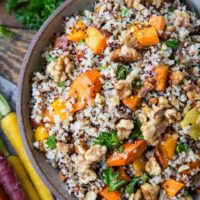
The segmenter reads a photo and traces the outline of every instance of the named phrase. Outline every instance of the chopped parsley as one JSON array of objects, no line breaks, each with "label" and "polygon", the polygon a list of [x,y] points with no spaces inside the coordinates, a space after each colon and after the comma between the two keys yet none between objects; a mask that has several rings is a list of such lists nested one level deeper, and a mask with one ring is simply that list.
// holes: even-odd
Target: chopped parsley
[{"label": "chopped parsley", "polygon": [[179,153],[187,151],[189,147],[188,146],[186,143],[180,143],[178,144],[177,144],[176,148],[176,152]]},{"label": "chopped parsley", "polygon": [[122,145],[116,150],[120,153],[123,153],[124,149],[124,146]]},{"label": "chopped parsley", "polygon": [[59,83],[58,82],[57,87],[64,87],[65,85],[65,81]]},{"label": "chopped parsley", "polygon": [[119,66],[117,70],[116,75],[119,80],[125,80],[128,75],[130,72],[131,71],[127,68],[123,66]]},{"label": "chopped parsley", "polygon": [[169,40],[165,42],[167,46],[168,47],[174,50],[177,50],[179,47],[179,42],[176,40]]},{"label": "chopped parsley", "polygon": [[55,57],[53,57],[49,55],[45,57],[48,64],[57,60],[57,58]]},{"label": "chopped parsley", "polygon": [[134,122],[134,128],[132,133],[131,136],[133,139],[144,139],[141,129],[142,124],[141,123],[139,119],[135,119]]},{"label": "chopped parsley", "polygon": [[123,6],[121,10],[121,16],[124,17],[128,16],[128,8],[124,6]]},{"label": "chopped parsley", "polygon": [[125,182],[125,180],[119,179],[119,174],[118,172],[114,172],[112,168],[108,167],[104,170],[102,178],[103,182],[107,185],[109,189],[107,190],[111,192],[111,191],[115,191],[119,189]]},{"label": "chopped parsley", "polygon": [[55,149],[56,147],[56,136],[54,135],[50,136],[47,138],[46,144],[49,149]]},{"label": "chopped parsley", "polygon": [[94,140],[93,144],[98,144],[103,145],[110,149],[117,148],[119,147],[120,143],[119,138],[118,140],[117,133],[114,131],[110,131],[112,132],[103,132]]},{"label": "chopped parsley", "polygon": [[102,70],[107,68],[109,66],[100,66],[96,68],[98,71],[102,71]]},{"label": "chopped parsley", "polygon": [[133,178],[126,187],[125,192],[128,196],[129,195],[135,192],[136,186],[141,185],[147,182],[148,181],[148,177],[145,173],[143,176]]}]

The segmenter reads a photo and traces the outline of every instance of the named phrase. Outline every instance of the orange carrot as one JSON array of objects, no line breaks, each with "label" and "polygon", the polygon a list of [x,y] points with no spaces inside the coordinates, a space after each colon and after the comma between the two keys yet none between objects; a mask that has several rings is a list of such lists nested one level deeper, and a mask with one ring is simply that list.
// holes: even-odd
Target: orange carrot
[{"label": "orange carrot", "polygon": [[190,172],[192,170],[198,168],[196,167],[200,167],[200,160],[198,160],[194,162],[189,162],[188,165],[189,169],[187,170],[182,171],[181,173],[186,174]]},{"label": "orange carrot", "polygon": [[102,52],[107,46],[106,41],[107,43],[107,38],[106,34],[105,34],[98,29],[94,27],[89,27],[87,30],[87,34],[86,43],[94,52],[96,54],[101,54]]},{"label": "orange carrot", "polygon": [[159,35],[162,35],[163,31],[165,30],[166,22],[164,17],[162,16],[155,16],[155,15],[151,17],[149,21],[149,22],[152,27],[156,27],[155,28],[158,32]]},{"label": "orange carrot", "polygon": [[167,82],[169,71],[169,67],[166,65],[160,65],[160,66],[155,68],[154,71],[156,74],[155,80],[156,80],[155,86],[155,90],[158,91],[165,91],[165,90],[167,86]]},{"label": "orange carrot", "polygon": [[94,69],[86,72],[78,76],[73,82],[70,88],[69,92],[69,96],[75,98],[76,102],[73,104],[74,112],[83,109],[86,105],[86,104],[89,99],[89,98],[93,98],[95,97],[97,92],[99,92],[102,86],[101,83],[100,79],[101,75],[98,71]]},{"label": "orange carrot", "polygon": [[104,199],[109,200],[119,200],[121,195],[120,194],[118,191],[109,192],[108,189],[108,187],[105,187],[104,189],[99,192],[99,193]]},{"label": "orange carrot", "polygon": [[172,179],[171,179],[164,181],[164,183],[162,185],[162,187],[166,190],[168,197],[172,197],[176,195],[178,192],[184,188],[185,184],[182,183],[174,180]]},{"label": "orange carrot", "polygon": [[147,47],[155,45],[159,43],[160,42],[159,39],[157,32],[155,27],[148,27],[150,28],[146,28],[139,30],[137,30],[135,31],[135,35],[139,43],[142,47]]},{"label": "orange carrot", "polygon": [[125,105],[132,110],[135,111],[138,106],[139,105],[141,101],[141,97],[137,94],[132,96],[131,96],[124,99],[122,101],[124,104]]},{"label": "orange carrot", "polygon": [[178,141],[178,136],[176,133],[174,134],[171,135],[171,134],[166,135],[163,141],[161,142],[160,147],[161,150],[164,156],[165,156],[169,159],[172,159],[174,155],[176,149],[177,139]]},{"label": "orange carrot", "polygon": [[163,155],[163,153],[159,150],[161,149],[155,148],[154,152],[155,154],[155,156],[158,161],[160,165],[163,169],[167,167],[168,165],[169,160],[168,159],[167,157]]},{"label": "orange carrot", "polygon": [[121,166],[118,168],[119,176],[120,181],[121,179],[126,181],[127,183],[130,179],[130,178],[126,173],[123,167]]},{"label": "orange carrot", "polygon": [[146,163],[144,157],[142,157],[138,159],[134,162],[133,161],[133,166],[135,173],[136,176],[142,176],[143,172],[145,171],[145,167]]},{"label": "orange carrot", "polygon": [[128,143],[123,145],[124,149],[125,150],[121,153],[120,153],[117,151],[116,151],[111,155],[107,161],[107,166],[122,166],[134,161],[141,157],[144,151],[146,150],[147,146],[146,142],[143,140],[139,140],[132,143]]}]

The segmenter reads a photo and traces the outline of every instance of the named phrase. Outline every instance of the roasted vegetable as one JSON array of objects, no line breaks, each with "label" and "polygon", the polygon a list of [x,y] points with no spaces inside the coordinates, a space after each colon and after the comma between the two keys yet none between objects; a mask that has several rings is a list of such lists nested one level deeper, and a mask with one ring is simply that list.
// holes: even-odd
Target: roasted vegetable
[{"label": "roasted vegetable", "polygon": [[104,188],[104,189],[99,192],[99,193],[104,199],[109,200],[120,200],[120,196],[121,196],[119,192],[117,191],[109,192],[109,188],[107,187]]},{"label": "roasted vegetable", "polygon": [[155,15],[151,17],[149,21],[149,22],[152,27],[156,27],[155,28],[158,32],[159,35],[162,35],[164,30],[165,30],[166,22],[164,17],[162,16],[157,16]]},{"label": "roasted vegetable", "polygon": [[145,161],[144,157],[142,157],[133,162],[133,168],[135,172],[135,176],[140,177],[138,176],[142,176],[145,170],[146,161]]},{"label": "roasted vegetable", "polygon": [[123,145],[124,149],[125,150],[121,153],[120,153],[117,151],[116,151],[111,155],[107,161],[107,165],[110,166],[122,166],[134,161],[141,157],[141,156],[145,150],[146,150],[147,146],[146,142],[143,140],[139,140],[132,143],[128,143]]},{"label": "roasted vegetable", "polygon": [[42,200],[53,200],[53,197],[48,189],[35,171],[26,153],[20,134],[17,122],[17,118],[15,113],[10,113],[10,108],[5,100],[1,94],[0,103],[0,112],[3,117],[1,121],[1,126],[4,133],[7,137],[13,147],[16,151],[18,155],[30,177],[41,199]]},{"label": "roasted vegetable", "polygon": [[122,100],[122,101],[124,104],[126,106],[132,110],[135,111],[138,106],[140,105],[142,99],[137,93],[136,95],[128,97]]},{"label": "roasted vegetable", "polygon": [[166,190],[168,197],[171,197],[169,198],[173,197],[185,187],[185,184],[182,183],[174,180],[172,179],[171,179],[164,181],[164,183],[162,185],[162,187]]}]

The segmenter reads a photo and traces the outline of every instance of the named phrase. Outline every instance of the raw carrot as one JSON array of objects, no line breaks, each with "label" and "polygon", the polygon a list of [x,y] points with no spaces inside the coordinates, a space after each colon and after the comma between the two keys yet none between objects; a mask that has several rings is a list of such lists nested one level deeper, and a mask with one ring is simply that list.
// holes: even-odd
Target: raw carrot
[{"label": "raw carrot", "polygon": [[157,32],[155,28],[156,27],[148,27],[150,28],[145,28],[140,30],[136,30],[135,33],[135,35],[139,43],[142,47],[147,47],[155,45],[159,43],[160,42],[159,39]]},{"label": "raw carrot", "polygon": [[166,22],[165,18],[162,16],[157,16],[155,15],[151,17],[149,21],[149,22],[152,27],[156,27],[155,28],[158,32],[159,35],[162,35],[164,30],[165,30]]},{"label": "raw carrot", "polygon": [[121,153],[120,153],[117,151],[116,151],[111,155],[107,161],[107,166],[122,166],[134,161],[141,157],[144,151],[146,150],[147,146],[146,142],[143,140],[139,140],[132,143],[128,143],[123,145],[124,149],[125,150]]},{"label": "raw carrot", "polygon": [[29,200],[38,200],[40,199],[34,187],[29,178],[27,173],[18,157],[14,155],[10,155],[10,154],[7,149],[2,140],[0,138],[0,152],[3,152],[4,154],[7,158],[18,178],[23,188],[25,193]]},{"label": "raw carrot", "polygon": [[182,183],[174,180],[172,179],[171,179],[164,181],[164,183],[162,185],[162,187],[166,190],[168,197],[172,197],[176,195],[181,190],[185,187],[185,184]]},{"label": "raw carrot", "polygon": [[122,101],[124,104],[125,105],[132,110],[135,111],[138,106],[141,102],[142,99],[141,98],[138,94],[131,96],[124,99]]},{"label": "raw carrot", "polygon": [[154,69],[155,75],[156,73],[155,79],[156,83],[155,84],[155,90],[158,91],[165,91],[165,90],[167,86],[167,81],[169,73],[169,67],[166,65],[161,65],[157,67]]},{"label": "raw carrot", "polygon": [[12,145],[13,147],[16,151],[20,159],[24,165],[41,199],[42,200],[53,200],[53,197],[48,189],[38,175],[34,169],[26,153],[20,134],[17,122],[17,118],[15,113],[11,113],[7,115],[2,119],[1,124],[4,134],[5,134]]},{"label": "raw carrot", "polygon": [[121,195],[120,194],[118,191],[109,192],[108,189],[108,187],[105,187],[104,189],[99,192],[99,193],[104,199],[109,200],[119,200]]},{"label": "raw carrot", "polygon": [[22,187],[13,170],[11,166],[7,160],[5,156],[1,151],[0,154],[0,186],[1,184],[3,188],[6,193],[11,200],[27,200],[27,197],[26,197]]},{"label": "raw carrot", "polygon": [[93,50],[95,54],[101,54],[103,50],[107,47],[107,38],[106,34],[105,34],[100,30],[94,27],[88,27],[87,32],[86,44]]}]

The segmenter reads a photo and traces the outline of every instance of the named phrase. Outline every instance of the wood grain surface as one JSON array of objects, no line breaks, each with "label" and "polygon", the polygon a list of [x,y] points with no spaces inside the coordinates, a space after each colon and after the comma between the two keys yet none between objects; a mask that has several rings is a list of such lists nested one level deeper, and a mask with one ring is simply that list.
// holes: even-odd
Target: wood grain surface
[{"label": "wood grain surface", "polygon": [[5,4],[6,0],[0,1],[0,23],[5,26],[9,27],[16,34],[9,40],[7,40],[0,38],[0,75],[6,78],[12,82],[16,84],[18,80],[18,77],[24,56],[27,49],[35,33],[34,31],[31,31],[24,28],[16,22],[14,14],[12,16],[8,15],[5,8]]}]

